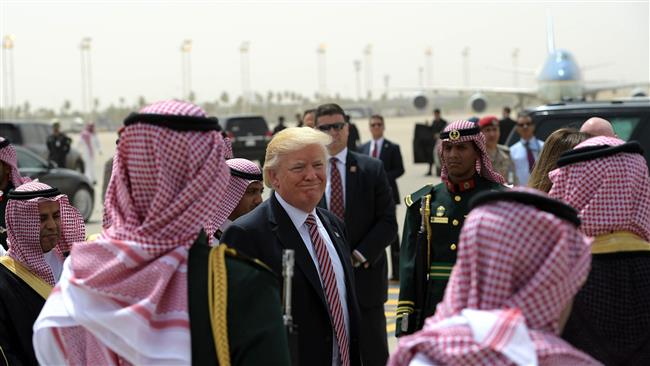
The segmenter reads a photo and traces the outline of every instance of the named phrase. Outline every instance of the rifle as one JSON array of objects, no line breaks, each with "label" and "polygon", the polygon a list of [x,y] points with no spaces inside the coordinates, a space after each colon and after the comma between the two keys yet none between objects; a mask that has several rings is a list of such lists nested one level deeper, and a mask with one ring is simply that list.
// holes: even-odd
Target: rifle
[{"label": "rifle", "polygon": [[297,325],[293,323],[292,312],[292,281],[294,270],[294,250],[290,249],[285,249],[282,256],[283,280],[283,321],[286,329],[289,346],[289,350],[291,359],[291,364],[295,366],[299,365],[298,360],[298,336]]}]

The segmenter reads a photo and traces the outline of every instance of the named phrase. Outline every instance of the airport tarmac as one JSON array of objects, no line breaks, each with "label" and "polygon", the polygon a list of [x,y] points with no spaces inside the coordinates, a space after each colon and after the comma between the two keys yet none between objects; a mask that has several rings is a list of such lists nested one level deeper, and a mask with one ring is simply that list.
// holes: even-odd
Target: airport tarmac
[{"label": "airport tarmac", "polygon": [[[413,157],[412,146],[413,132],[415,123],[420,123],[426,120],[430,122],[432,118],[431,115],[386,118],[385,138],[400,145],[405,169],[404,175],[397,180],[401,197],[413,192],[427,184],[436,184],[440,182],[440,178],[433,176],[424,176],[428,168],[427,164],[413,164]],[[98,183],[95,189],[95,205],[91,219],[87,224],[87,234],[92,234],[100,232],[103,206],[101,196],[104,167],[105,161],[115,153],[116,132],[99,132],[98,136],[100,141],[102,154],[95,161],[96,174]],[[390,351],[393,351],[396,345],[396,340],[394,336],[395,322],[395,313],[399,288],[398,284],[391,284],[389,290],[389,298],[385,306],[387,319],[387,330]],[[361,134],[361,141],[365,142],[370,139],[370,134],[367,119],[352,119]],[[405,207],[403,203],[397,206],[397,218],[400,236],[402,231],[403,222],[405,214]],[[469,117],[465,114],[443,115],[443,118],[450,122],[457,119]],[[76,144],[79,135],[70,135]],[[267,198],[270,190],[266,189],[263,197]],[[275,126],[271,124],[271,129]]]}]

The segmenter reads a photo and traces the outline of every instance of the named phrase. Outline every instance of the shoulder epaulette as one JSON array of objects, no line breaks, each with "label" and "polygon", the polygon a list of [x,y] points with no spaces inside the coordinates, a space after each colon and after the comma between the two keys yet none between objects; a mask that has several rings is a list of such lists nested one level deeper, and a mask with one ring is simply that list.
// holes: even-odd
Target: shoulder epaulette
[{"label": "shoulder epaulette", "polygon": [[429,193],[430,193],[434,186],[431,184],[427,185],[426,185],[417,191],[409,195],[405,196],[404,201],[407,207],[413,206],[412,205],[416,202],[417,202],[424,196]]},{"label": "shoulder epaulette", "polygon": [[510,152],[510,148],[508,146],[504,145],[497,145],[497,148],[502,151],[508,153]]},{"label": "shoulder epaulette", "polygon": [[229,247],[223,243],[218,246],[226,246],[225,252],[226,256],[231,258],[245,262],[262,271],[267,272],[271,274],[275,277],[280,278],[279,274],[272,270],[267,264],[256,258],[251,257],[241,252],[240,252],[233,248]]}]

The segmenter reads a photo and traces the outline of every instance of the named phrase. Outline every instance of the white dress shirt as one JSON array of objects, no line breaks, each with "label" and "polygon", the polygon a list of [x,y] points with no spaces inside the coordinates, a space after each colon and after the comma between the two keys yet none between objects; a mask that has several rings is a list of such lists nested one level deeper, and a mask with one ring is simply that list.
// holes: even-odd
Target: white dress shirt
[{"label": "white dress shirt", "polygon": [[[522,139],[510,147],[510,155],[515,167],[515,172],[517,176],[519,185],[526,186],[530,175],[527,153],[525,145],[525,140]],[[544,144],[543,142],[533,137],[529,141],[529,146],[532,151],[535,161],[537,161]]]},{"label": "white dress shirt", "polygon": [[382,137],[376,140],[371,140],[371,144],[369,152],[369,156],[371,156],[372,158],[375,149],[378,148],[377,154],[376,157],[378,160],[380,157],[383,146],[384,140],[384,138]]},{"label": "white dress shirt", "polygon": [[[350,339],[349,320],[349,316],[347,302],[347,292],[345,282],[345,276],[341,260],[328,233],[316,212],[316,208],[310,212],[315,218],[319,233],[325,244],[333,267],[344,319],[345,329],[348,336],[348,340]],[[323,281],[315,250],[312,243],[308,228],[305,222],[309,214],[289,204],[275,191],[275,196],[290,218],[296,229],[300,235],[310,255],[319,276],[322,287]],[[332,366],[340,365],[340,355],[334,329],[332,329],[333,339],[333,353]],[[324,287],[322,292],[325,293]]]}]

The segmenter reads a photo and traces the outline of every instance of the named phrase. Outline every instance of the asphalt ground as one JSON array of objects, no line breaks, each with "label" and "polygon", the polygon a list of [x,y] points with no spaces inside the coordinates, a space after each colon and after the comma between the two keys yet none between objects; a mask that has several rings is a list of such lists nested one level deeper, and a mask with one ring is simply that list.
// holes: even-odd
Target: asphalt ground
[{"label": "asphalt ground", "polygon": [[[431,115],[421,116],[386,118],[386,125],[385,138],[400,145],[404,163],[405,173],[397,182],[401,197],[413,192],[427,184],[436,184],[441,181],[438,177],[425,176],[427,169],[427,164],[413,164],[412,142],[415,123],[420,123],[426,120],[431,122]],[[98,136],[101,144],[101,153],[96,160],[94,166],[98,183],[95,188],[95,206],[90,220],[87,224],[87,234],[93,234],[101,231],[101,221],[103,207],[101,197],[101,183],[103,179],[104,165],[107,159],[114,155],[115,143],[117,136],[115,132],[100,132]],[[395,326],[395,318],[399,289],[399,284],[391,282],[388,292],[388,300],[385,305],[385,312],[387,320],[387,332],[390,351],[395,350],[396,340],[394,336]],[[367,141],[370,137],[367,119],[357,119],[353,121],[356,125],[360,133],[362,142]],[[397,206],[397,218],[401,237],[403,222],[405,214],[405,207],[403,203]],[[443,115],[443,118],[450,122],[456,119],[469,117],[465,115]],[[263,197],[268,198],[270,190],[266,189]],[[78,135],[71,135],[75,143],[78,139]],[[275,126],[271,124],[271,129]]]}]

